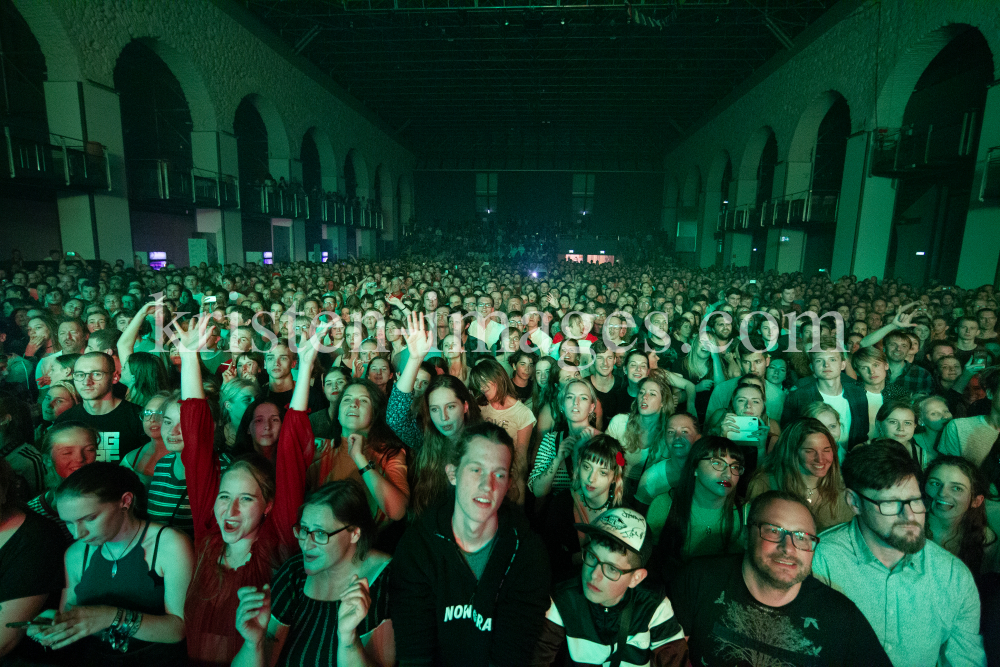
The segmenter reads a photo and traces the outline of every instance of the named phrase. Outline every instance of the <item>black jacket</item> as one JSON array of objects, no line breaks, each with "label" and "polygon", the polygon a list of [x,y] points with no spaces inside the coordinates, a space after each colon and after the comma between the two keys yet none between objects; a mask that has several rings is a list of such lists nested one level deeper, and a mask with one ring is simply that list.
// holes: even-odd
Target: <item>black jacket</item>
[{"label": "black jacket", "polygon": [[[868,440],[869,422],[868,402],[864,386],[856,383],[847,374],[842,374],[841,379],[844,397],[848,403],[851,415],[851,421],[847,446],[849,450],[855,446]],[[800,379],[786,397],[781,422],[783,428],[791,422],[803,416],[803,411],[810,403],[822,401],[815,376]]]},{"label": "black jacket", "polygon": [[450,665],[465,667],[513,667],[527,664],[535,648],[549,604],[549,566],[545,549],[539,537],[530,528],[522,512],[505,504],[500,508],[498,529],[487,566],[478,582],[455,542],[451,525],[456,496],[452,492],[442,502],[430,507],[407,530],[397,548],[393,562],[390,602],[398,658],[401,667],[413,665]]}]

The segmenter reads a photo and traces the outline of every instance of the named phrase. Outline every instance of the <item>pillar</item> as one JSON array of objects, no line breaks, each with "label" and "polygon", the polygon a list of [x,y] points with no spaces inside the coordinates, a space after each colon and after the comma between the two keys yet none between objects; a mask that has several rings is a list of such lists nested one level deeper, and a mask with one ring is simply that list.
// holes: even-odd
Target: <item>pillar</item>
[{"label": "pillar", "polygon": [[700,227],[697,231],[697,265],[701,268],[710,268],[716,265],[717,243],[715,235],[719,225],[720,213],[720,206],[722,199],[721,188],[716,184],[717,190],[706,190],[704,197],[704,203],[700,219]]},{"label": "pillar", "polygon": [[360,228],[356,230],[357,248],[357,257],[360,259],[374,259],[376,254],[375,249],[375,231],[371,229],[362,229]]},{"label": "pillar", "polygon": [[[234,135],[225,132],[202,131],[191,133],[193,167],[224,175],[238,176],[238,165],[236,139]],[[198,231],[202,231],[202,217],[207,216],[212,222],[205,222],[215,229],[220,264],[237,263],[242,264],[245,260],[244,256],[241,213],[238,209],[198,209]]]},{"label": "pillar", "polygon": [[997,233],[997,222],[1000,218],[1000,204],[996,201],[979,201],[983,185],[984,169],[990,148],[1000,145],[1000,85],[995,84],[988,89],[972,187],[970,207],[967,215],[957,272],[956,283],[959,287],[972,288],[987,284],[996,284],[1000,257],[1000,237]]},{"label": "pillar", "polygon": [[869,145],[870,133],[866,131],[852,136],[848,140],[835,236],[831,274],[833,278],[853,274],[861,280],[874,276],[879,280],[883,279],[888,254],[895,200],[894,180],[889,178],[869,176]]},{"label": "pillar", "polygon": [[341,225],[326,225],[326,236],[323,237],[328,240],[330,261],[338,261],[348,258],[347,237],[347,228]]},{"label": "pillar", "polygon": [[[803,270],[804,258],[806,243],[806,234],[803,230],[785,228],[785,229],[771,227],[767,232],[765,270],[772,270],[782,273],[795,273]],[[762,249],[758,248],[758,252]]]},{"label": "pillar", "polygon": [[292,261],[307,261],[306,227],[306,223],[305,219],[293,219],[291,225],[291,233],[292,237],[291,248]]},{"label": "pillar", "polygon": [[761,247],[755,250],[753,246],[753,234],[728,232],[724,234],[723,243],[723,267],[746,267],[750,265],[752,253],[762,251]]},{"label": "pillar", "polygon": [[82,193],[60,192],[57,197],[63,251],[75,251],[85,259],[99,259],[112,262],[122,258],[128,266],[132,264],[133,253],[124,159],[124,151],[119,100],[115,90],[87,81],[45,81],[43,85],[50,133],[69,138],[67,144],[94,142],[104,145],[110,171],[111,189]]}]

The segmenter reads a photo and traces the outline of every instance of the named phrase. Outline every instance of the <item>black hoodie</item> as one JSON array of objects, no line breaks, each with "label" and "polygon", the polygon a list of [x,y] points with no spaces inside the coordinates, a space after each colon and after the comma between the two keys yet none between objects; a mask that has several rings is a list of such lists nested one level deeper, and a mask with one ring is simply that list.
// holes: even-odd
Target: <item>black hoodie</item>
[{"label": "black hoodie", "polygon": [[522,512],[505,504],[499,510],[497,531],[489,560],[480,580],[476,579],[455,541],[452,528],[455,496],[452,492],[442,502],[430,507],[407,530],[397,548],[393,561],[390,604],[397,654],[401,667],[420,665],[517,667],[528,663],[542,629],[549,604],[549,567],[546,551],[539,537],[531,531]]}]

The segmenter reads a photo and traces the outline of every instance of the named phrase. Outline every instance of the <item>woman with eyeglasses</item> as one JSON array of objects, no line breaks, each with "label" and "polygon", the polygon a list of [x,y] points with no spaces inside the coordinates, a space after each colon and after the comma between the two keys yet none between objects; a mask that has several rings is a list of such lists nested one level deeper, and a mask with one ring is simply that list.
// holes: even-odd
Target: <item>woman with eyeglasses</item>
[{"label": "woman with eyeglasses", "polygon": [[927,508],[927,532],[930,539],[956,556],[975,574],[1000,571],[1000,540],[988,524],[985,503],[988,487],[982,472],[966,459],[958,456],[943,455],[937,458],[930,464],[925,473],[924,492]]},{"label": "woman with eyeglasses", "polygon": [[260,665],[351,664],[395,664],[395,647],[388,603],[390,557],[373,549],[377,531],[363,488],[355,480],[343,480],[324,485],[307,497],[299,512],[299,519],[293,530],[301,551],[287,560],[276,574],[272,587],[247,587],[239,590],[240,602],[236,615],[236,626],[245,641],[233,663],[233,667],[256,667]]},{"label": "woman with eyeglasses", "polygon": [[575,524],[590,524],[606,510],[622,506],[624,498],[624,483],[625,453],[620,443],[614,438],[603,434],[592,438],[577,451],[571,487],[554,494],[540,521],[538,532],[548,548],[553,583],[557,583],[578,577],[582,551],[588,541],[585,535],[574,528]]},{"label": "woman with eyeglasses", "polygon": [[148,490],[152,482],[157,463],[169,452],[165,446],[161,430],[163,417],[162,408],[166,399],[170,396],[170,392],[163,391],[154,395],[148,400],[142,413],[143,430],[151,440],[138,449],[130,452],[121,458],[120,464],[136,473],[144,487]]},{"label": "woman with eyeglasses", "polygon": [[807,503],[815,521],[818,532],[853,519],[853,513],[845,500],[845,489],[840,473],[836,441],[825,426],[815,418],[801,418],[786,426],[773,449],[751,478],[748,487],[748,501],[769,490],[774,490],[793,493]]},{"label": "woman with eyeglasses", "polygon": [[693,444],[677,486],[653,499],[647,514],[647,523],[657,543],[658,562],[668,571],[692,557],[738,552],[742,550],[739,539],[742,529],[742,521],[737,506],[736,487],[744,471],[742,450],[730,440],[716,436],[705,436]]},{"label": "woman with eyeglasses", "polygon": [[261,587],[270,582],[273,571],[294,546],[291,530],[306,487],[306,469],[314,446],[307,413],[310,374],[316,359],[318,336],[302,342],[298,350],[300,371],[276,448],[275,465],[255,451],[224,461],[214,446],[216,430],[213,414],[204,392],[199,366],[194,358],[213,328],[210,324],[202,329],[193,320],[187,332],[181,333],[182,373],[180,416],[185,443],[180,453],[194,529],[196,565],[184,608],[188,656],[192,665],[229,665],[240,649],[240,637],[232,622],[239,603],[238,590],[248,586]]}]

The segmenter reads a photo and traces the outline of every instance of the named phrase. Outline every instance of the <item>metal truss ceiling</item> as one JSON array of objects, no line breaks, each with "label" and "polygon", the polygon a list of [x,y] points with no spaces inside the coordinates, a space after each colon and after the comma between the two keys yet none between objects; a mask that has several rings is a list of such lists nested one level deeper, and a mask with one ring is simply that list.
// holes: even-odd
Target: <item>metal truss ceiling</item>
[{"label": "metal truss ceiling", "polygon": [[399,140],[412,147],[423,164],[488,156],[543,156],[581,164],[614,156],[653,161],[690,126],[827,10],[834,0],[727,0],[638,3],[630,5],[621,0],[553,0],[530,6],[515,0],[242,0],[245,6],[298,53],[309,59],[396,130]]}]

